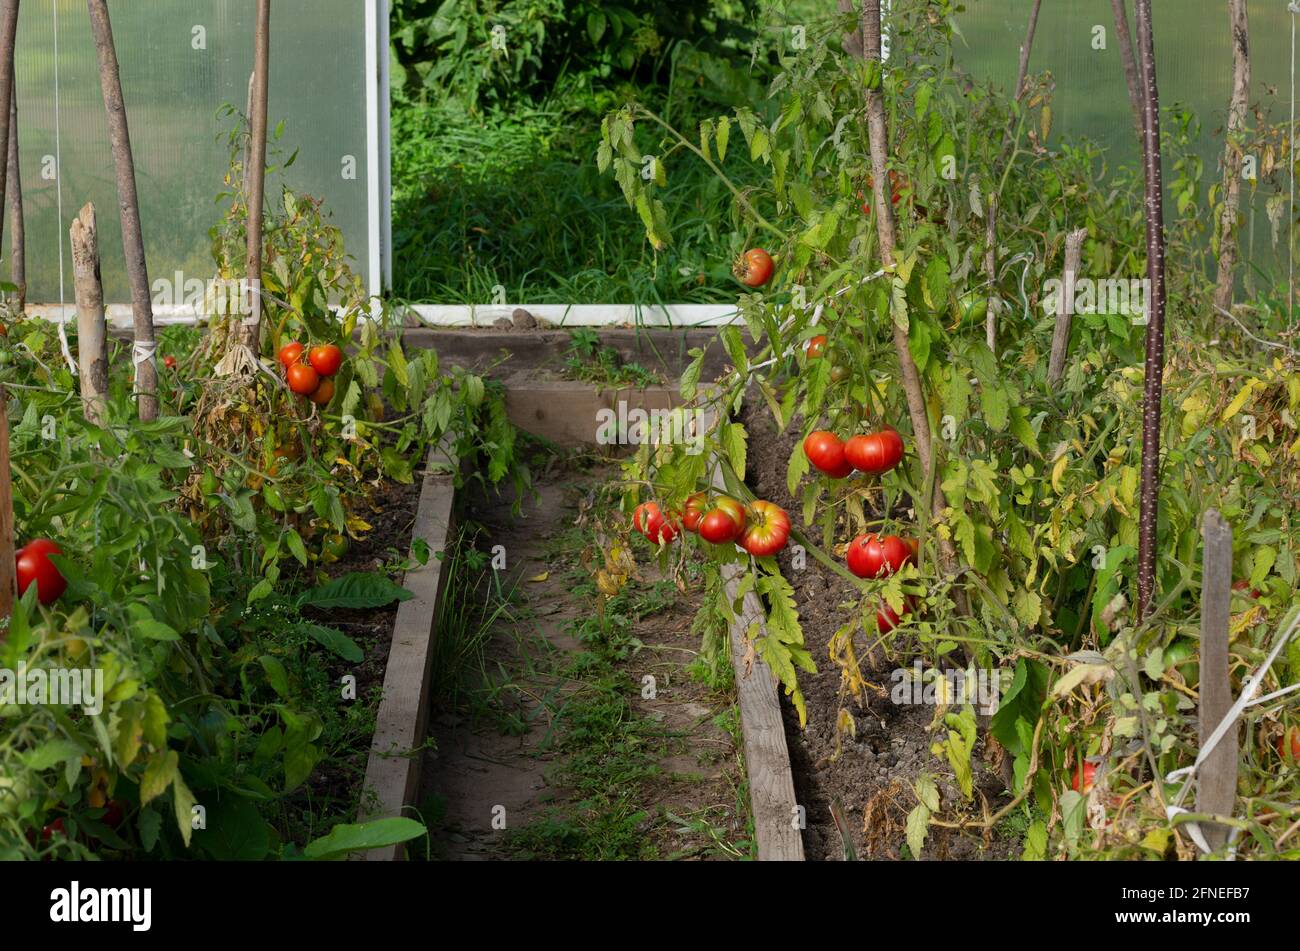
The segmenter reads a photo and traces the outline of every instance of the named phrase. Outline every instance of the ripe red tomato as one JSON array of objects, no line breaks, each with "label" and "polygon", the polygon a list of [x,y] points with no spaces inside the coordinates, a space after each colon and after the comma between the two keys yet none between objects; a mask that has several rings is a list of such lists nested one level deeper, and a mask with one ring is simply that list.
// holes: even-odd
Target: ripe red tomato
[{"label": "ripe red tomato", "polygon": [[737,261],[733,269],[736,278],[748,287],[755,288],[765,285],[771,278],[774,268],[774,263],[769,253],[760,248],[754,248],[746,251]]},{"label": "ripe red tomato", "polygon": [[750,517],[748,526],[740,537],[739,544],[750,554],[759,557],[770,556],[781,550],[786,545],[790,532],[790,522],[787,513],[771,501],[758,500],[750,504],[749,511]]},{"label": "ripe red tomato", "polygon": [[36,539],[16,553],[17,588],[19,596],[23,595],[32,583],[36,583],[38,601],[44,605],[49,605],[58,599],[66,589],[67,583],[57,568],[49,559],[49,554],[62,554],[61,548],[50,539]]},{"label": "ripe red tomato", "polygon": [[63,819],[58,818],[49,824],[44,826],[41,835],[42,842],[49,842],[56,833],[62,836],[66,836],[66,832]]},{"label": "ripe red tomato", "polygon": [[895,430],[887,430],[880,432],[855,436],[849,439],[844,448],[846,460],[856,469],[870,473],[883,473],[893,468],[901,461],[903,454],[903,445],[901,437]]},{"label": "ripe red tomato", "polygon": [[849,545],[846,555],[848,566],[851,572],[860,578],[878,578],[890,576],[908,562],[915,560],[913,549],[907,541],[896,535],[880,537],[872,532],[857,536]]},{"label": "ripe red tomato", "polygon": [[676,537],[677,532],[674,526],[665,516],[657,502],[652,501],[640,504],[633,514],[633,525],[649,540],[655,544],[670,542]]},{"label": "ripe red tomato", "polygon": [[110,828],[116,828],[121,825],[125,817],[126,803],[121,800],[116,799],[108,800],[105,813],[102,818],[101,821]]},{"label": "ripe red tomato", "polygon": [[335,383],[330,379],[326,378],[321,380],[315,390],[309,395],[309,399],[314,403],[321,406],[327,405],[333,397],[335,390]]},{"label": "ripe red tomato", "polygon": [[1097,766],[1095,762],[1081,761],[1076,767],[1072,774],[1071,787],[1073,791],[1086,795],[1093,788]]},{"label": "ripe red tomato", "polygon": [[807,359],[812,360],[817,359],[822,357],[827,343],[827,338],[823,335],[816,335],[809,340],[806,347],[806,355]]},{"label": "ripe red tomato", "polygon": [[343,356],[340,348],[332,344],[312,347],[308,355],[309,362],[319,375],[323,377],[331,377],[335,375],[341,366]]},{"label": "ripe red tomato", "polygon": [[177,362],[175,357],[171,355],[164,356],[164,366],[169,369],[175,369],[177,365]]},{"label": "ripe red tomato", "polygon": [[726,496],[722,496],[715,500],[713,506],[703,517],[699,523],[698,529],[701,537],[714,544],[722,544],[734,541],[745,531],[746,519],[744,507],[735,499]]},{"label": "ripe red tomato", "polygon": [[1300,727],[1293,726],[1279,736],[1276,743],[1279,756],[1288,763],[1300,764]]},{"label": "ripe red tomato", "polygon": [[876,618],[878,630],[881,634],[888,633],[898,626],[903,616],[911,613],[912,608],[911,597],[906,597],[904,601],[902,612],[895,612],[888,602],[882,600],[878,609]]},{"label": "ripe red tomato", "polygon": [[845,456],[845,444],[835,434],[828,431],[815,431],[805,438],[803,445],[804,452],[810,463],[820,471],[834,478],[843,478],[853,471]]},{"label": "ripe red tomato", "polygon": [[291,366],[299,361],[305,347],[300,343],[295,341],[291,341],[280,348],[278,355],[279,360],[286,370]]},{"label": "ripe red tomato", "polygon": [[306,364],[294,363],[287,370],[287,380],[290,390],[296,394],[307,396],[314,393],[320,384],[320,376],[314,368]]},{"label": "ripe red tomato", "polygon": [[685,504],[682,519],[682,524],[684,529],[691,532],[697,532],[699,525],[707,509],[706,495],[702,492],[698,492],[689,496]]}]

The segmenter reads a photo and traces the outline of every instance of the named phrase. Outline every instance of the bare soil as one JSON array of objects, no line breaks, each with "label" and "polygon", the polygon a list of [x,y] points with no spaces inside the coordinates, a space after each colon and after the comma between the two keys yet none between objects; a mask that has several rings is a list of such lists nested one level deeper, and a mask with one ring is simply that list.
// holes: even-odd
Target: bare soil
[{"label": "bare soil", "polygon": [[[884,695],[868,693],[865,707],[850,698],[841,699],[841,672],[828,656],[828,643],[846,616],[845,604],[857,601],[856,591],[846,581],[810,557],[804,570],[793,569],[789,548],[779,556],[783,572],[794,588],[805,639],[819,670],[817,674],[798,674],[808,709],[807,728],[800,729],[796,713],[783,695],[782,704],[797,797],[808,813],[804,843],[807,860],[844,859],[844,848],[830,809],[838,800],[859,858],[894,859],[904,856],[906,816],[918,802],[911,786],[923,771],[937,778],[945,814],[981,815],[983,798],[993,813],[1006,796],[999,775],[982,760],[986,751],[982,738],[974,753],[975,803],[964,802],[947,763],[931,752],[934,706],[894,704],[888,697],[893,669],[910,664],[905,643],[895,644],[892,659],[880,652],[865,658],[867,644],[855,644],[865,680],[884,689]],[[797,520],[801,505],[786,490],[787,463],[800,432],[792,426],[779,436],[770,412],[749,403],[741,417],[750,433],[746,480],[757,496],[777,502]],[[1019,841],[1007,835],[975,835],[931,827],[921,859],[1011,858],[1019,855]],[[836,728],[841,705],[854,720],[854,737]]]},{"label": "bare soil", "polygon": [[[533,855],[516,845],[520,830],[573,822],[588,830],[617,825],[625,816],[601,814],[615,790],[579,790],[565,784],[567,760],[575,755],[569,711],[596,688],[583,668],[599,669],[587,645],[574,636],[579,624],[597,611],[592,596],[572,590],[584,569],[573,541],[575,520],[598,502],[595,490],[617,473],[606,466],[586,472],[563,467],[537,479],[538,497],[524,501],[521,517],[511,517],[509,496],[471,496],[466,517],[484,528],[476,546],[486,552],[503,545],[507,561],[502,586],[516,591],[514,621],[497,623],[486,649],[485,668],[493,685],[508,684],[493,715],[484,715],[480,704],[435,698],[431,719],[432,748],[425,754],[423,801],[442,818],[431,825],[433,857],[455,860],[495,860],[579,855]],[[705,831],[684,831],[672,817],[702,817],[731,840],[744,839],[748,809],[738,754],[731,734],[716,721],[732,711],[733,697],[715,693],[686,675],[686,667],[696,656],[700,640],[689,632],[696,606],[689,595],[680,595],[634,625],[636,646],[613,666],[638,727],[628,741],[642,750],[611,749],[610,757],[649,751],[649,768],[633,754],[628,761],[643,764],[622,783],[636,810],[634,842],[612,857],[663,858],[717,857],[720,853]],[[594,724],[589,742],[594,750],[607,740]],[[645,697],[646,676],[654,677],[654,698]],[[738,797],[746,803],[743,816],[735,808]],[[650,561],[645,551],[637,551],[643,567]],[[517,726],[506,729],[503,713]]]}]

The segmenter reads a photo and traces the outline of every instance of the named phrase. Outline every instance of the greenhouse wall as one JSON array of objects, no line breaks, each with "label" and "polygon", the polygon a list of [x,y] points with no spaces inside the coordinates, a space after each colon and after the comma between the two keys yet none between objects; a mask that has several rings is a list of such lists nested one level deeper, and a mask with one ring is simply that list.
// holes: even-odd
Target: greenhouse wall
[{"label": "greenhouse wall", "polygon": [[[210,231],[227,209],[229,200],[219,200],[232,157],[229,136],[239,116],[222,114],[224,105],[244,112],[251,70],[255,4],[240,0],[112,0],[109,4],[130,126],[151,284],[156,302],[184,301],[184,283],[214,277]],[[273,7],[269,114],[273,140],[268,151],[267,203],[279,202],[282,187],[320,198],[370,289],[377,291],[385,269],[387,98],[387,0],[277,0]],[[115,178],[85,0],[26,0],[21,7],[16,58],[22,187],[25,206],[28,300],[37,304],[70,304],[73,296],[67,230],[78,209],[89,200],[97,206],[106,300],[129,302],[118,223]],[[10,229],[6,227],[4,253],[8,261]]]}]

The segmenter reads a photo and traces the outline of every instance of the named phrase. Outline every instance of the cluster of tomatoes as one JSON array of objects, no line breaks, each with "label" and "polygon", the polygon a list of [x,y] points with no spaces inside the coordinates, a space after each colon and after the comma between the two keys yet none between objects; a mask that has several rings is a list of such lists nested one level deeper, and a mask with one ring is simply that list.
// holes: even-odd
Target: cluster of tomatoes
[{"label": "cluster of tomatoes", "polygon": [[333,378],[342,366],[343,356],[340,348],[332,344],[314,346],[307,350],[302,343],[293,341],[281,347],[277,356],[285,371],[287,385],[293,393],[304,396],[321,407],[327,405],[333,397],[335,389]]},{"label": "cluster of tomatoes", "polygon": [[67,582],[48,556],[62,554],[61,548],[50,539],[37,538],[16,552],[16,578],[18,595],[22,596],[33,583],[37,586],[37,598],[42,605],[50,605],[66,591]]},{"label": "cluster of tomatoes", "polygon": [[[905,450],[903,439],[895,429],[888,427],[876,432],[855,435],[846,441],[830,431],[816,430],[804,439],[803,450],[810,463],[821,472],[835,479],[845,478],[855,470],[873,474],[884,473],[896,467],[902,460]],[[890,576],[909,562],[915,562],[918,556],[918,543],[914,540],[892,535],[882,537],[872,533],[858,535],[847,547],[846,559],[849,570],[857,577],[877,579]],[[883,601],[877,612],[877,623],[881,632],[886,633],[898,625],[902,614],[910,613],[914,603],[910,596],[905,599],[901,614]]]},{"label": "cluster of tomatoes", "polygon": [[751,555],[761,557],[774,555],[787,545],[791,527],[788,515],[781,507],[769,501],[756,500],[746,506],[736,499],[723,495],[710,499],[705,492],[696,492],[689,497],[679,518],[667,516],[656,502],[646,502],[638,506],[633,515],[633,526],[654,544],[665,544],[675,539],[681,529],[694,533],[712,544],[735,543]]},{"label": "cluster of tomatoes", "polygon": [[855,470],[873,474],[880,474],[891,470],[901,462],[905,448],[901,435],[891,427],[876,432],[855,435],[846,441],[831,432],[823,430],[814,431],[805,438],[803,446],[806,457],[815,468],[833,478],[845,478]]}]

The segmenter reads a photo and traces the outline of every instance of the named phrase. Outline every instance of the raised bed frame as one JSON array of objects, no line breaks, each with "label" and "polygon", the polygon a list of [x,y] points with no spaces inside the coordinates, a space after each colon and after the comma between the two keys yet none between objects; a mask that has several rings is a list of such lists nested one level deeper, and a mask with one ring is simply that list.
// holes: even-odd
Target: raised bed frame
[{"label": "raised bed frame", "polygon": [[[421,762],[430,702],[429,689],[441,600],[446,584],[443,558],[434,557],[455,540],[455,462],[440,448],[430,453],[412,537],[427,542],[431,556],[427,564],[407,572],[403,583],[413,596],[399,605],[362,795],[361,819],[374,819],[409,814],[419,793]],[[647,410],[668,409],[680,403],[676,387],[602,388],[580,383],[539,379],[530,372],[559,356],[561,339],[546,332],[433,331],[413,334],[406,339],[415,345],[436,346],[444,362],[476,367],[503,348],[518,345],[526,358],[506,367],[507,410],[513,425],[566,449],[595,444],[598,412],[624,403]],[[745,673],[746,637],[754,626],[761,637],[764,613],[755,593],[746,594],[729,634],[759,861],[803,861],[804,855],[788,749],[774,676],[763,660],[755,658]],[[682,342],[673,331],[611,333],[609,343],[627,354],[642,353],[646,338],[657,355]],[[372,861],[396,861],[405,858],[404,846],[396,845],[357,856]],[[741,570],[733,566],[724,571],[724,582],[734,598]],[[653,338],[661,334],[658,349]]]}]

